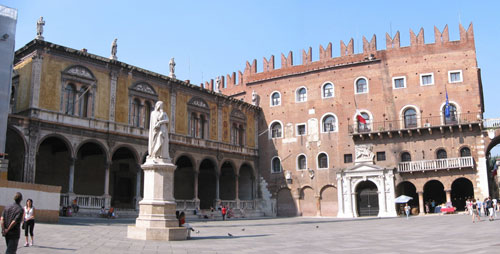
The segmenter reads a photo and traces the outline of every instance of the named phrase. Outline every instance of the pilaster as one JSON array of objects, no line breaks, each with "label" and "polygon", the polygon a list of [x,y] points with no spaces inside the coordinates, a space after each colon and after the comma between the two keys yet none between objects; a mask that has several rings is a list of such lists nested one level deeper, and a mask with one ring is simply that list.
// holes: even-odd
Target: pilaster
[{"label": "pilaster", "polygon": [[38,108],[39,106],[39,97],[40,93],[41,77],[42,69],[43,57],[40,52],[37,52],[32,58],[32,62],[31,83],[31,89],[30,108]]},{"label": "pilaster", "polygon": [[115,120],[115,115],[116,95],[116,90],[118,74],[116,71],[111,71],[110,74],[110,96],[109,115],[109,121],[114,122]]}]

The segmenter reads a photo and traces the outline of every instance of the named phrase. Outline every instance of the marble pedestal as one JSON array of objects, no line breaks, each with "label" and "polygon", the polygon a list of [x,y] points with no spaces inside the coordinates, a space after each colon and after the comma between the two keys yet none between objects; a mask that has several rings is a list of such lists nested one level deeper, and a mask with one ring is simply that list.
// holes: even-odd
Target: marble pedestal
[{"label": "marble pedestal", "polygon": [[173,179],[176,166],[169,162],[165,163],[152,163],[148,162],[141,166],[144,171],[144,196],[143,200],[139,202],[139,215],[136,220],[136,224],[128,227],[127,238],[146,240],[163,240],[167,241],[186,240],[188,235],[187,229],[183,227],[178,227],[178,222],[175,216],[176,206],[175,200],[173,196]]}]

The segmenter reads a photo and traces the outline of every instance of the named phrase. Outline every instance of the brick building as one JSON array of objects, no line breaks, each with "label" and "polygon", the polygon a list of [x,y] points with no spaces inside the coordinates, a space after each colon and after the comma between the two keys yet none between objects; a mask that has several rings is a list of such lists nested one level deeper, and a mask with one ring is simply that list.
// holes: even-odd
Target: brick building
[{"label": "brick building", "polygon": [[260,171],[276,201],[278,215],[291,215],[355,217],[364,215],[395,216],[394,198],[403,194],[413,197],[410,203],[416,213],[424,211],[424,203],[433,201],[437,204],[449,202],[462,211],[466,199],[473,197],[483,199],[489,195],[482,118],[484,108],[480,70],[477,64],[472,23],[467,30],[460,25],[460,41],[450,41],[447,25],[442,31],[434,27],[435,42],[425,44],[423,28],[416,34],[410,30],[410,46],[401,47],[399,31],[392,37],[386,34],[386,50],[377,50],[375,34],[370,41],[363,37],[363,52],[354,54],[354,41],[340,42],[340,57],[332,57],[332,44],[319,48],[319,61],[312,61],[312,48],[302,51],[302,64],[293,65],[293,53],[281,54],[281,68],[275,68],[275,57],[263,58],[263,72],[257,72],[257,61],[247,62],[244,71],[227,75],[219,87],[215,87],[212,81],[202,85],[248,102],[253,101],[261,107],[263,115],[259,122],[259,159]]}]

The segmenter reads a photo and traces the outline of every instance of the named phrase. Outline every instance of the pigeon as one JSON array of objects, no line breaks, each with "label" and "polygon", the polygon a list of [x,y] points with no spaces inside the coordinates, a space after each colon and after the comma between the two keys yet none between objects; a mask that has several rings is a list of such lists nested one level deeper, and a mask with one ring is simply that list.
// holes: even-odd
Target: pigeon
[{"label": "pigeon", "polygon": [[245,231],[245,228],[242,228],[241,231]]},{"label": "pigeon", "polygon": [[316,226],[316,228],[319,228],[319,226]]},{"label": "pigeon", "polygon": [[198,234],[201,232],[198,230],[195,232]]},{"label": "pigeon", "polygon": [[234,236],[230,233],[228,233],[229,238],[230,237],[232,237]]}]

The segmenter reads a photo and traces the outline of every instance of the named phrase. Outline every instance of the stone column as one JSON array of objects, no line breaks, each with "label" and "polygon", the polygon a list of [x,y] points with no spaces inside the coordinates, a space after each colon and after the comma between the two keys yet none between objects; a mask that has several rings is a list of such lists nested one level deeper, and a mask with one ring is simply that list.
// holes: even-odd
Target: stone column
[{"label": "stone column", "polygon": [[195,201],[199,201],[198,192],[198,178],[199,174],[196,170],[194,173],[194,197]]},{"label": "stone column", "polygon": [[387,206],[386,191],[385,177],[383,175],[378,178],[380,185],[381,190],[380,191],[381,197],[378,198],[382,201],[381,202],[379,201],[379,217],[384,217],[388,216],[387,210]]},{"label": "stone column", "polygon": [[356,194],[354,193],[352,193],[351,190],[351,179],[350,177],[346,177],[346,200],[345,204],[346,208],[345,215],[350,218],[356,217],[354,213],[353,212],[353,207],[354,205],[352,201],[353,200],[352,196]]},{"label": "stone column", "polygon": [[135,198],[136,202],[135,206],[137,210],[139,207],[139,202],[141,199],[140,193],[141,187],[141,169],[139,165],[137,165],[136,180],[136,189]]},{"label": "stone column", "polygon": [[341,174],[337,174],[337,187],[338,205],[338,211],[337,216],[338,218],[342,218],[345,217],[345,213],[344,208],[345,210],[344,202],[343,187],[342,182],[342,178]]},{"label": "stone column", "polygon": [[105,199],[105,207],[110,207],[111,205],[111,197],[109,194],[109,185],[110,173],[110,169],[112,164],[111,162],[107,162],[105,165],[106,168],[105,171],[104,195],[103,195]]},{"label": "stone column", "polygon": [[419,203],[419,215],[424,215],[425,213],[424,198],[423,193],[422,191],[418,191],[420,192],[416,192],[418,193]]},{"label": "stone column", "polygon": [[74,193],[74,175],[75,163],[76,159],[74,158],[70,158],[69,176],[69,182],[68,193]]},{"label": "stone column", "polygon": [[316,197],[316,207],[317,211],[316,216],[321,216],[321,196],[319,195],[314,196]]},{"label": "stone column", "polygon": [[237,204],[237,208],[239,209],[240,208],[239,191],[239,175],[235,175],[235,200]]},{"label": "stone column", "polygon": [[292,196],[297,208],[296,214],[297,216],[301,216],[302,214],[302,212],[300,204],[300,190],[296,190],[296,191],[292,193]]},{"label": "stone column", "polygon": [[445,190],[446,194],[446,200],[447,204],[449,202],[451,202],[451,190],[449,189],[450,190]]},{"label": "stone column", "polygon": [[219,203],[220,199],[220,189],[219,191],[220,183],[220,178],[219,180],[220,175],[216,173],[216,196],[215,200],[216,198],[216,204],[217,202],[216,206]]},{"label": "stone column", "polygon": [[175,133],[176,115],[175,117],[176,111],[176,91],[173,89],[170,90],[171,107],[171,111],[169,117],[170,117],[169,121],[170,120],[169,126],[170,130],[169,133]]},{"label": "stone column", "polygon": [[127,238],[146,240],[165,240],[169,241],[178,240],[185,240],[187,237],[187,229],[183,227],[178,227],[178,222],[175,216],[176,205],[173,194],[173,187],[174,173],[176,166],[171,163],[151,163],[141,165],[144,172],[144,197],[139,203],[140,209],[138,218],[136,220],[136,224],[128,227]]}]

